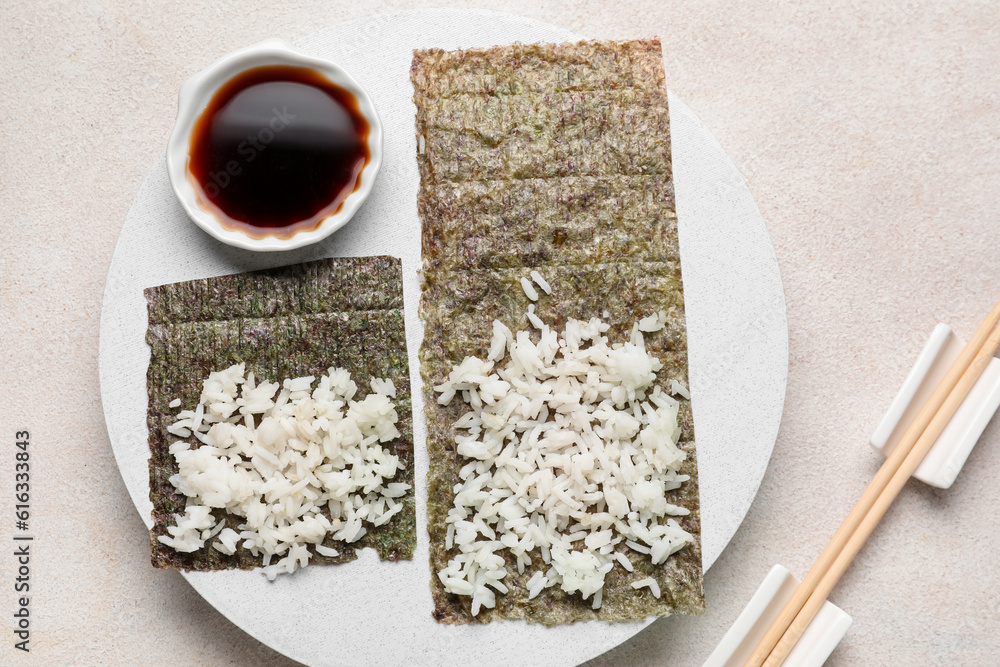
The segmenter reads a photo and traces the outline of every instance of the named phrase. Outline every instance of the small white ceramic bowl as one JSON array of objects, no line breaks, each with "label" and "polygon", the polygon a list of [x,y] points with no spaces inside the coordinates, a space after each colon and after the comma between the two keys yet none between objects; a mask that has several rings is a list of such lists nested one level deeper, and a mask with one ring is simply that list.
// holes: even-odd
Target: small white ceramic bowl
[{"label": "small white ceramic bowl", "polygon": [[[264,251],[290,250],[317,242],[327,237],[348,222],[369,194],[381,165],[383,134],[381,122],[371,99],[349,74],[332,62],[312,57],[297,51],[281,40],[271,39],[229,54],[184,83],[179,92],[178,115],[167,147],[167,169],[172,186],[182,206],[190,218],[206,232],[223,243],[249,250]],[[354,95],[360,112],[368,122],[370,127],[367,141],[370,157],[360,176],[360,186],[344,200],[339,210],[323,219],[315,229],[297,232],[287,238],[272,236],[254,238],[244,233],[224,227],[213,213],[201,207],[188,175],[188,164],[191,132],[196,122],[218,89],[236,75],[248,69],[270,65],[286,65],[310,68],[319,72],[332,82]]]}]

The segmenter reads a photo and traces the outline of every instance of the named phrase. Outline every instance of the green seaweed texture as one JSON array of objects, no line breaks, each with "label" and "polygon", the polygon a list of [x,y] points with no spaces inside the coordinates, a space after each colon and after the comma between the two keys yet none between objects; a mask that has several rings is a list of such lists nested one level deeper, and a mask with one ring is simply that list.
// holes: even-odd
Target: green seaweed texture
[{"label": "green seaweed texture", "polygon": [[[147,342],[152,353],[147,373],[150,489],[154,524],[150,534],[153,566],[189,570],[248,569],[262,565],[261,559],[240,548],[231,557],[207,547],[187,554],[174,551],[157,540],[173,522],[173,513],[183,513],[186,501],[168,481],[178,468],[167,448],[174,439],[165,429],[179,409],[194,408],[200,398],[202,383],[209,373],[243,361],[257,377],[272,381],[325,373],[330,366],[348,369],[362,394],[368,393],[372,378],[390,378],[394,382],[401,437],[387,444],[406,466],[394,479],[414,485],[411,397],[403,317],[401,261],[388,257],[330,259],[266,270],[170,284],[144,290],[148,305]],[[325,544],[340,551],[336,558],[315,554],[310,562],[327,564],[355,560],[357,548],[373,547],[384,560],[411,559],[416,540],[415,504],[412,492],[403,498],[404,509],[385,525],[371,528],[360,541],[350,544],[328,539]],[[168,408],[173,398],[181,398],[182,408]],[[230,516],[226,521],[234,529],[241,520]]]},{"label": "green seaweed texture", "polygon": [[[668,108],[660,43],[656,40],[519,45],[447,52],[439,49],[415,51],[412,64],[420,186],[418,205],[421,220],[423,259],[421,313],[426,331],[420,354],[429,435],[428,524],[435,619],[444,623],[484,623],[501,619],[522,619],[548,625],[586,620],[627,621],[674,613],[697,614],[704,610],[696,454],[690,400],[681,400],[681,447],[689,454],[681,472],[692,477],[666,499],[692,511],[679,522],[696,540],[657,567],[648,557],[626,550],[636,572],[615,568],[607,575],[601,609],[554,587],[529,600],[524,582],[542,565],[539,558],[521,575],[508,558],[507,594],[497,596],[497,606],[471,617],[471,598],[448,594],[435,575],[451,557],[445,546],[446,518],[462,462],[455,451],[453,423],[464,411],[456,400],[449,406],[438,406],[432,387],[443,382],[452,367],[468,355],[486,356],[495,318],[514,330],[527,329],[527,301],[518,282],[535,269],[553,286],[552,295],[541,294],[535,310],[546,323],[561,328],[567,320],[600,317],[611,325],[610,341],[623,341],[636,320],[662,310],[669,316],[665,330],[646,336],[647,348],[664,363],[657,381],[668,387],[672,378],[688,386],[686,324],[672,175]],[[650,576],[657,580],[663,595],[656,600],[647,589],[633,590],[629,583]]]}]

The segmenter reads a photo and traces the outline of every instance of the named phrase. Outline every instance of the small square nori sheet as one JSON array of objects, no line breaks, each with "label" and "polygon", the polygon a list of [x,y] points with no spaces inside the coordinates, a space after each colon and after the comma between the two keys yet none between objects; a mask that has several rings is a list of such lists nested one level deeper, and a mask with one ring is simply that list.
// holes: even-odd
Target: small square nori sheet
[{"label": "small square nori sheet", "polygon": [[[396,386],[399,439],[383,444],[397,455],[404,467],[393,480],[414,485],[411,397],[403,314],[401,261],[392,257],[332,258],[268,270],[170,284],[146,289],[149,322],[146,339],[152,351],[147,375],[150,464],[150,497],[153,504],[152,562],[155,567],[190,570],[247,569],[261,566],[261,559],[240,548],[230,557],[211,548],[211,540],[197,552],[180,553],[156,540],[174,523],[173,514],[183,513],[187,498],[175,491],[168,478],[177,472],[176,461],[167,449],[177,438],[165,431],[180,409],[193,409],[198,403],[203,383],[210,373],[244,361],[257,378],[280,383],[282,379],[325,374],[331,366],[349,370],[361,396],[368,393],[372,378],[390,378]],[[314,554],[310,563],[337,563],[355,560],[357,548],[374,547],[383,560],[411,559],[416,540],[415,504],[412,490],[402,498],[403,510],[381,527],[366,526],[368,532],[360,541],[349,544],[327,538],[324,544],[340,552],[335,558]],[[229,515],[226,523],[235,530],[243,518]],[[167,404],[180,397],[182,406],[173,410]]]},{"label": "small square nori sheet", "polygon": [[[602,607],[596,611],[577,594],[567,595],[555,586],[528,601],[525,583],[534,571],[547,568],[538,557],[522,576],[508,557],[507,594],[497,594],[497,606],[471,617],[471,597],[447,594],[436,575],[452,555],[445,549],[446,519],[463,461],[455,451],[453,422],[466,410],[459,400],[439,407],[433,390],[466,355],[486,356],[495,318],[515,330],[530,328],[525,315],[529,303],[518,282],[536,268],[553,287],[551,296],[539,291],[536,313],[550,325],[561,329],[567,320],[600,317],[611,325],[610,341],[624,342],[634,321],[664,309],[669,317],[664,331],[645,335],[647,348],[663,362],[657,383],[668,389],[672,378],[688,386],[686,327],[672,175],[668,109],[660,43],[647,41],[520,45],[448,52],[437,49],[415,51],[412,65],[420,184],[418,204],[422,225],[423,277],[421,311],[426,330],[420,353],[429,436],[428,523],[435,619],[445,623],[482,623],[500,619],[522,619],[547,625],[584,620],[626,621],[673,613],[697,614],[703,611],[699,500],[691,401],[681,400],[681,447],[689,454],[680,472],[692,477],[666,499],[692,511],[678,521],[696,540],[657,567],[647,557],[620,546],[636,569],[628,574],[618,565],[606,576]],[[647,589],[633,590],[629,583],[651,575],[663,591],[657,600]]]}]

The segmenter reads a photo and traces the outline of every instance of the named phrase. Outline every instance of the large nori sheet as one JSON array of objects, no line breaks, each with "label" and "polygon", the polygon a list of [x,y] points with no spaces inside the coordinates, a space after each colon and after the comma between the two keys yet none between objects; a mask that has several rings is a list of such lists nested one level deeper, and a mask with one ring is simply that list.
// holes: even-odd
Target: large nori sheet
[{"label": "large nori sheet", "polygon": [[[466,410],[458,401],[440,407],[432,388],[444,381],[451,367],[470,355],[486,356],[494,318],[514,329],[527,329],[527,305],[519,280],[535,268],[552,284],[553,295],[541,294],[535,312],[549,324],[561,328],[567,320],[600,317],[611,324],[610,340],[624,340],[634,321],[660,310],[668,312],[666,329],[646,336],[647,348],[664,363],[657,381],[668,388],[672,378],[687,386],[687,340],[670,156],[669,116],[658,40],[548,45],[518,45],[450,52],[435,49],[415,52],[412,68],[421,187],[418,197],[424,262],[421,308],[425,329],[420,355],[429,435],[428,524],[435,618],[446,623],[488,622],[499,619],[520,619],[547,624],[584,620],[622,621],[672,613],[699,613],[704,609],[696,458],[690,401],[681,400],[681,446],[689,454],[681,472],[692,477],[666,499],[692,511],[679,522],[696,540],[659,566],[640,554],[623,549],[636,568],[630,575],[617,566],[607,575],[602,607],[594,612],[589,602],[551,587],[530,601],[523,585],[533,571],[544,567],[538,558],[521,576],[508,559],[507,594],[497,594],[497,608],[471,616],[471,597],[448,595],[435,574],[448,562],[445,521],[462,463],[455,451],[453,422]],[[657,579],[662,592],[660,600],[628,584],[649,575]]]},{"label": "large nori sheet", "polygon": [[[180,397],[183,408],[193,408],[199,400],[203,382],[210,372],[242,362],[259,378],[280,382],[284,378],[324,374],[330,366],[349,369],[361,395],[368,392],[372,377],[390,378],[394,382],[401,437],[384,445],[398,455],[405,468],[393,479],[414,485],[411,399],[403,315],[401,261],[390,257],[328,259],[274,269],[171,284],[146,289],[149,323],[146,339],[152,351],[147,376],[150,463],[150,489],[154,525],[151,531],[152,564],[157,567],[192,570],[247,569],[261,565],[261,559],[240,548],[230,557],[208,547],[185,555],[157,541],[173,523],[173,513],[183,513],[187,498],[175,491],[168,478],[177,472],[176,460],[166,450],[176,438],[165,431],[178,409],[168,408],[169,401]],[[374,547],[382,559],[411,559],[416,538],[414,497],[412,491],[402,499],[404,509],[383,527],[366,526],[368,533],[358,542],[347,544],[327,538],[326,545],[338,549],[338,557],[313,556],[311,563],[337,563],[355,559],[357,548]],[[233,529],[241,522],[237,516],[227,519]]]}]

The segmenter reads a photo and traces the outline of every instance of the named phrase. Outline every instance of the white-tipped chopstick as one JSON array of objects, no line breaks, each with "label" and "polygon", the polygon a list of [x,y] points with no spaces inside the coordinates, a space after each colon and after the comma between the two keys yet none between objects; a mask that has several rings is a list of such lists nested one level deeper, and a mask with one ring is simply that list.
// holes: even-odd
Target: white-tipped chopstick
[{"label": "white-tipped chopstick", "polygon": [[1000,301],[976,331],[902,438],[870,483],[858,501],[745,664],[749,667],[776,667],[782,663],[883,515],[931,447],[985,369],[1000,345]]}]

